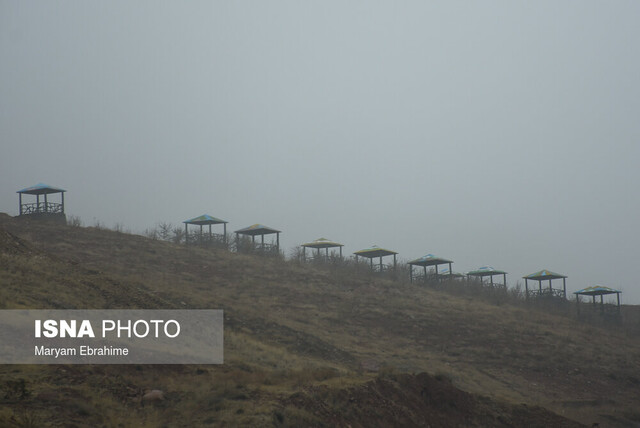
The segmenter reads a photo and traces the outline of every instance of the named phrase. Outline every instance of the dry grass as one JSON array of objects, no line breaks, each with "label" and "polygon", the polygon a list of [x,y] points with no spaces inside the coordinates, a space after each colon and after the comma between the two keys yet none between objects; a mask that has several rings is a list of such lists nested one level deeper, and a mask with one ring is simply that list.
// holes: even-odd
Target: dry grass
[{"label": "dry grass", "polygon": [[[537,404],[585,423],[596,422],[604,414],[610,415],[608,423],[621,425],[638,417],[635,399],[640,394],[640,341],[634,330],[577,322],[570,309],[524,306],[518,298],[500,291],[492,294],[455,285],[430,287],[374,276],[349,264],[310,265],[210,249],[195,248],[101,229],[30,224],[5,219],[2,226],[20,240],[4,236],[0,253],[0,308],[221,308],[225,310],[225,364],[220,366],[41,366],[0,366],[0,381],[24,379],[31,396],[7,404],[13,413],[25,408],[38,412],[48,421],[88,421],[95,426],[235,426],[240,425],[263,426],[278,424],[277,403],[283,398],[312,384],[344,389],[371,379],[383,371],[438,373],[449,378],[462,389],[514,403]],[[142,407],[132,401],[131,392],[145,387],[167,391],[167,400],[158,405]],[[312,417],[299,409],[289,409],[285,420],[315,423]],[[64,411],[55,410],[60,401],[41,401],[53,392],[63,391]],[[0,418],[12,418],[5,410]]]}]

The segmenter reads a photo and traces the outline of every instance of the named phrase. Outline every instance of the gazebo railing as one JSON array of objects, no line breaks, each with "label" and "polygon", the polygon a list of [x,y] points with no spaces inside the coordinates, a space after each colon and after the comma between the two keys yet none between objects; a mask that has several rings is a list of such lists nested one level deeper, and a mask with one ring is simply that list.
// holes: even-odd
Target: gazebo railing
[{"label": "gazebo railing", "polygon": [[21,205],[21,214],[49,213],[63,213],[63,205],[59,203],[47,202],[41,202],[37,203],[29,203]]},{"label": "gazebo railing", "polygon": [[207,246],[222,247],[227,248],[227,243],[225,240],[225,236],[221,234],[216,234],[214,233],[210,234],[207,232],[200,233],[198,232],[190,232],[188,236],[188,243],[194,245]]},{"label": "gazebo railing", "polygon": [[437,281],[443,276],[433,273],[427,273],[426,275],[423,273],[413,273],[412,278],[413,282],[430,282]]},{"label": "gazebo railing", "polygon": [[565,296],[564,291],[560,289],[554,289],[545,288],[541,289],[533,289],[528,292],[530,297],[557,297],[564,298]]},{"label": "gazebo railing", "polygon": [[373,272],[382,273],[386,272],[391,271],[395,268],[392,264],[382,264],[382,265],[378,263],[379,264],[373,264],[372,269]]}]

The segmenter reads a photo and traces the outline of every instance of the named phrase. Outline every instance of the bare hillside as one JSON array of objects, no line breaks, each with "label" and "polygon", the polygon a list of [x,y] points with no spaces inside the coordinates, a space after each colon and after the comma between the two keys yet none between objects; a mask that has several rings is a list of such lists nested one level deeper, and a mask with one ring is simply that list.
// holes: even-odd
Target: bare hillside
[{"label": "bare hillside", "polygon": [[[398,426],[575,426],[596,423],[605,426],[637,426],[640,422],[640,338],[620,328],[581,323],[570,315],[443,291],[375,277],[352,269],[326,268],[223,251],[192,248],[107,230],[24,222],[3,215],[0,219],[0,308],[208,308],[225,310],[225,365],[213,366],[0,366],[0,420],[20,426],[31,418],[52,426],[263,426],[392,426],[396,421]],[[135,399],[143,388],[163,389],[167,399],[154,406],[140,406]]]}]

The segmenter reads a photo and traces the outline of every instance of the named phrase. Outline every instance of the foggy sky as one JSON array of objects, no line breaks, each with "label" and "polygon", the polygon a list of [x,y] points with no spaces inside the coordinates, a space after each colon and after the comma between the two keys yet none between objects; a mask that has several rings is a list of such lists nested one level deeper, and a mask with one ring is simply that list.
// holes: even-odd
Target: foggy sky
[{"label": "foggy sky", "polygon": [[176,223],[206,213],[228,220],[230,232],[257,222],[282,230],[281,243],[286,250],[321,236],[344,243],[346,255],[374,244],[397,251],[405,261],[430,253],[454,260],[454,271],[463,272],[487,265],[509,272],[509,284],[543,268],[568,275],[568,292],[596,284],[622,289],[622,303],[640,303],[640,285],[636,284],[640,169],[640,66],[638,54],[640,3],[632,1],[492,1],[488,2],[298,1],[191,2],[123,1],[94,2],[0,1],[0,212],[18,214],[18,190],[41,181],[66,189],[66,213],[80,216],[86,225],[120,223],[138,233],[162,221]]}]

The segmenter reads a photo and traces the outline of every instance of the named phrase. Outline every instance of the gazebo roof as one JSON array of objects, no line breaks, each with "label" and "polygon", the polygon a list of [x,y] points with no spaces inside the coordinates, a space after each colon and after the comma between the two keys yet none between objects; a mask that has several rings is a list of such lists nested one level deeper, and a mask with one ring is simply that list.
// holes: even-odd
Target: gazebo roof
[{"label": "gazebo roof", "polygon": [[407,262],[411,265],[424,266],[430,266],[442,264],[454,263],[450,260],[438,257],[432,254],[428,254],[424,256],[414,260]]},{"label": "gazebo roof", "polygon": [[319,238],[311,242],[302,244],[301,246],[303,247],[316,248],[324,248],[341,247],[345,245],[332,241],[331,241],[325,238]]},{"label": "gazebo roof", "polygon": [[398,254],[397,252],[390,250],[384,249],[375,245],[370,248],[361,250],[354,252],[356,255],[365,257],[369,258],[382,257],[384,256]]},{"label": "gazebo roof", "polygon": [[35,185],[21,190],[17,191],[17,193],[25,194],[38,195],[44,194],[59,193],[66,192],[66,190],[59,188],[54,187],[43,183],[39,183]]},{"label": "gazebo roof", "polygon": [[523,277],[523,279],[540,280],[551,280],[556,279],[567,278],[567,276],[549,271],[545,269],[528,275]]},{"label": "gazebo roof", "polygon": [[201,216],[193,218],[189,220],[183,221],[183,223],[188,224],[200,225],[204,225],[223,224],[228,222],[215,217],[205,214],[201,215]]},{"label": "gazebo roof", "polygon": [[467,275],[485,277],[483,276],[500,275],[507,274],[507,272],[500,270],[498,270],[494,268],[489,266],[485,266],[473,271],[467,272]]},{"label": "gazebo roof", "polygon": [[277,233],[281,233],[281,231],[265,226],[261,224],[254,224],[254,225],[241,229],[235,231],[235,233],[253,236],[259,235],[263,235]]},{"label": "gazebo roof", "polygon": [[621,291],[613,289],[609,287],[596,285],[597,286],[588,287],[574,292],[574,294],[595,296],[598,295],[603,295],[621,293]]}]

